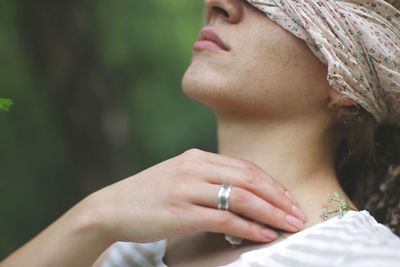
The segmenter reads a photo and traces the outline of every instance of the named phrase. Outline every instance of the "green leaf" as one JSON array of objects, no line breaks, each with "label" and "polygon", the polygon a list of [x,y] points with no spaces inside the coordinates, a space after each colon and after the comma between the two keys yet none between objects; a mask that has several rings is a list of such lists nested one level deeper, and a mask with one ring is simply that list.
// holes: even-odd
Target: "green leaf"
[{"label": "green leaf", "polygon": [[10,99],[0,98],[0,110],[6,111],[8,112],[11,106],[14,104],[12,100]]},{"label": "green leaf", "polygon": [[282,231],[277,231],[280,237],[281,236],[283,238],[287,238],[284,236]]}]

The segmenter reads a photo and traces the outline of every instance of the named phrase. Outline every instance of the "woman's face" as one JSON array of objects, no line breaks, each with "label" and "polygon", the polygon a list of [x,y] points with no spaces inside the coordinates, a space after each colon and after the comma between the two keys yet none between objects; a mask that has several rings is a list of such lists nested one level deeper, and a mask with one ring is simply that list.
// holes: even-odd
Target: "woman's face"
[{"label": "woman's face", "polygon": [[243,115],[255,117],[281,120],[291,118],[295,116],[308,116],[327,109],[329,98],[330,86],[326,78],[327,74],[327,69],[310,50],[303,40],[299,39],[271,20],[263,13],[252,6],[244,0],[205,0],[206,16],[206,27],[214,30],[222,41],[229,47],[228,51],[223,50],[193,49],[191,64],[183,76],[182,87],[185,94],[190,98],[207,106],[217,114],[236,117]]}]

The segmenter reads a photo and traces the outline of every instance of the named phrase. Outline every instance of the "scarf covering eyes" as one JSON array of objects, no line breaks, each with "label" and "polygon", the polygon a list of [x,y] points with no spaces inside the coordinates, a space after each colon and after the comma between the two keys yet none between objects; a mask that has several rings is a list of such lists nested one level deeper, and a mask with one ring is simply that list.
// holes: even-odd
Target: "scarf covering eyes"
[{"label": "scarf covering eyes", "polygon": [[250,4],[266,14],[272,20],[297,37],[303,39],[311,50],[323,64],[328,65],[328,73],[327,78],[330,85],[342,95],[348,97],[373,115],[378,124],[385,122],[400,125],[400,11],[393,6],[400,8],[400,0],[348,0],[245,0]]}]

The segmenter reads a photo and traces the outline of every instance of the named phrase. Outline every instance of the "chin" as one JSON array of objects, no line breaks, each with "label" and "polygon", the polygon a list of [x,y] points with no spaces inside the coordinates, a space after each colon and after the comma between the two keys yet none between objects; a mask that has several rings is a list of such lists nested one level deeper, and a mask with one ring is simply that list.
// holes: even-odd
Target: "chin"
[{"label": "chin", "polygon": [[243,112],[252,108],[246,107],[249,103],[242,97],[240,97],[234,92],[238,90],[234,86],[232,79],[229,80],[226,76],[208,72],[201,72],[194,69],[196,68],[189,67],[183,76],[182,81],[182,88],[185,95],[189,98],[204,105],[217,115],[231,114],[242,114]]},{"label": "chin", "polygon": [[199,66],[192,64],[186,71],[182,79],[182,87],[184,94],[188,97],[193,100],[207,105],[208,102],[215,100],[222,97],[224,89],[228,85],[224,86],[222,81],[224,77],[218,77],[218,75],[214,73],[210,70],[206,68],[201,68]]}]

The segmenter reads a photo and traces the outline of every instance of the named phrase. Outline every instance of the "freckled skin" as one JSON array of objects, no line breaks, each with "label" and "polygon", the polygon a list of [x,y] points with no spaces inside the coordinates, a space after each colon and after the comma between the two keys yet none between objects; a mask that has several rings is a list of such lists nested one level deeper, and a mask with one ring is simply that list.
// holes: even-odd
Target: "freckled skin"
[{"label": "freckled skin", "polygon": [[[212,28],[230,49],[229,51],[216,50],[193,50],[192,60],[182,79],[183,92],[190,98],[207,106],[215,113],[218,123],[218,149],[220,154],[233,155],[251,160],[263,168],[291,191],[307,214],[308,219],[304,226],[306,228],[323,221],[320,214],[326,205],[325,200],[329,192],[342,191],[337,181],[333,167],[333,148],[321,133],[332,114],[328,107],[329,102],[340,95],[327,82],[327,68],[310,50],[303,40],[298,38],[271,20],[263,13],[246,2],[237,0],[205,0],[207,11],[205,26]],[[227,264],[238,258],[243,252],[271,245],[245,241],[243,245],[233,251],[221,235],[201,232],[169,239],[165,260],[168,265],[178,267],[217,266]],[[348,99],[342,103],[348,105],[353,103]],[[293,233],[284,232],[286,238]]]},{"label": "freckled skin", "polygon": [[317,112],[326,112],[327,105],[331,91],[327,79],[327,67],[319,61],[309,49],[302,39],[296,37],[271,20],[260,11],[245,2],[241,15],[234,24],[226,20],[222,14],[211,16],[206,26],[212,26],[223,42],[232,48],[228,51],[213,51],[209,50],[193,51],[192,61],[184,75],[182,82],[183,91],[190,98],[206,105],[217,114],[235,116],[248,115],[260,117],[275,117],[280,120]]}]

